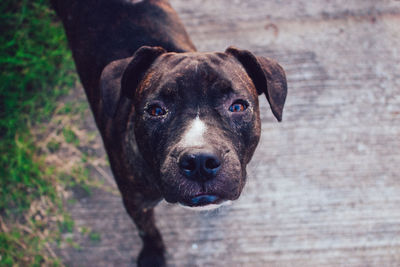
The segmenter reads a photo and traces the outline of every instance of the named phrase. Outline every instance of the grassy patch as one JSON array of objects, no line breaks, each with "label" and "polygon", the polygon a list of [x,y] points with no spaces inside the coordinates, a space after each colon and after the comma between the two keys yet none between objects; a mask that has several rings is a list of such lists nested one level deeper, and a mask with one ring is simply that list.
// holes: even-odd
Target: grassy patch
[{"label": "grassy patch", "polygon": [[[49,224],[57,222],[57,220],[50,221],[42,219],[58,211],[49,207],[56,205],[61,205],[54,186],[56,177],[51,168],[45,165],[29,129],[33,125],[48,120],[54,111],[56,99],[67,92],[66,88],[72,87],[76,80],[72,59],[61,24],[57,20],[47,0],[30,1],[24,0],[2,0],[0,6],[0,140],[0,227],[0,266],[22,266],[59,265],[57,261],[46,244],[52,238],[47,229]],[[38,214],[31,212],[36,203],[42,203],[45,198],[45,203]],[[50,151],[56,151],[60,146],[55,143],[48,146]]]},{"label": "grassy patch", "polygon": [[73,130],[67,127],[65,129],[64,127],[62,131],[66,142],[70,144],[74,144],[75,146],[79,146],[80,142],[79,139]]},{"label": "grassy patch", "polygon": [[72,86],[76,78],[73,72],[73,65],[63,31],[47,1],[14,1],[6,0],[1,2],[0,7],[0,65],[0,147],[1,154],[0,161],[0,174],[2,178],[0,182],[0,212],[18,212],[22,209],[28,209],[31,200],[43,194],[52,194],[49,181],[43,178],[40,161],[29,130],[29,126],[38,122],[48,119],[54,110],[57,97],[66,93],[65,87]]},{"label": "grassy patch", "polygon": [[[31,207],[29,211],[19,217],[19,220],[7,225],[1,218],[0,221],[0,227],[2,231],[0,231],[0,253],[1,257],[0,262],[0,266],[41,266],[46,265],[57,266],[61,265],[55,254],[49,245],[49,242],[57,239],[60,234],[58,231],[50,231],[49,225],[58,220],[56,216],[48,216],[50,213],[55,214],[55,207],[48,202],[53,202],[49,198],[43,197],[41,200]],[[50,212],[47,208],[52,206],[53,210]]]}]

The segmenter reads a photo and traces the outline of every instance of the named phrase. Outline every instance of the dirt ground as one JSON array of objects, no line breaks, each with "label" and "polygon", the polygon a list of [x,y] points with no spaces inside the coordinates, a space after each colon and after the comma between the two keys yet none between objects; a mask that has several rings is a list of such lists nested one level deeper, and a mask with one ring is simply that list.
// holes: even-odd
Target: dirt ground
[{"label": "dirt ground", "polygon": [[[400,266],[400,1],[351,0],[320,0],[316,1],[296,0],[191,0],[171,0],[198,49],[202,51],[224,51],[227,46],[234,45],[278,60],[287,72],[289,91],[282,124],[275,121],[265,99],[261,100],[262,120],[262,139],[248,170],[248,183],[240,199],[231,205],[212,212],[196,213],[163,202],[156,208],[157,222],[168,249],[167,259],[170,266]],[[93,185],[89,193],[76,186],[68,197],[69,210],[75,222],[75,232],[64,234],[74,241],[55,250],[67,266],[134,266],[141,244],[137,231],[125,211],[108,166],[100,138],[89,110],[87,110],[70,121],[60,123],[58,127],[71,123],[82,142],[76,147],[63,147],[50,160],[69,168],[69,163],[84,161]],[[86,101],[81,88],[77,88],[67,100],[84,106]]]}]

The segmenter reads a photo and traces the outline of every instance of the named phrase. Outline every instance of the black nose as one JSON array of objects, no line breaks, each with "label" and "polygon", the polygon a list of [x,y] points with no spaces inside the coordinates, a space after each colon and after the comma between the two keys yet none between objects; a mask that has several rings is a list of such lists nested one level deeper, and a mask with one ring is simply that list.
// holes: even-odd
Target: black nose
[{"label": "black nose", "polygon": [[221,161],[218,156],[213,153],[209,152],[201,151],[196,152],[188,152],[182,155],[179,160],[179,166],[187,178],[196,179],[201,181],[205,181],[214,178],[219,170],[221,165]]}]

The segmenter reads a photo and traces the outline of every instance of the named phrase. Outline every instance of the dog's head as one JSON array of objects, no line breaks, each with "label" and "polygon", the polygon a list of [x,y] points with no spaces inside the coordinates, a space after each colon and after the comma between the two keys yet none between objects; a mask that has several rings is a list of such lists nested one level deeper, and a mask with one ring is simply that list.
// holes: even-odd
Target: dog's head
[{"label": "dog's head", "polygon": [[131,58],[116,61],[107,66],[103,72],[100,83],[103,95],[103,106],[111,117],[116,115],[121,98],[129,98],[133,104],[129,120],[133,121],[133,129],[139,151],[150,168],[153,172],[153,181],[167,201],[193,207],[222,203],[224,201],[237,199],[242,191],[246,178],[246,166],[250,160],[258,143],[260,135],[260,124],[258,96],[265,93],[275,118],[280,122],[287,91],[285,75],[283,70],[275,61],[262,57],[256,57],[249,52],[231,47],[223,53],[167,53],[164,49],[157,47],[142,47]]}]

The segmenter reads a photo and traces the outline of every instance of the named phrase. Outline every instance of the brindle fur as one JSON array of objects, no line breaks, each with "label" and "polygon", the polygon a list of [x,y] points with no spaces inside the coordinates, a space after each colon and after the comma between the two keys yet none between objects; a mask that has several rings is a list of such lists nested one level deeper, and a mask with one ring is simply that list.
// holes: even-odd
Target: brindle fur
[{"label": "brindle fur", "polygon": [[[249,52],[231,47],[223,53],[198,53],[175,12],[166,0],[147,0],[137,3],[126,0],[51,0],[58,16],[62,19],[78,72],[104,143],[118,187],[121,192],[125,208],[135,223],[143,242],[143,248],[138,259],[139,266],[165,266],[164,254],[165,250],[161,236],[155,225],[153,207],[163,198],[170,202],[187,203],[192,195],[202,191],[218,195],[227,200],[237,199],[245,183],[246,175],[246,165],[250,160],[260,137],[260,123],[258,103],[258,94],[265,94],[276,117],[280,122],[286,95],[286,81],[283,69],[274,61],[261,57],[256,57]],[[197,116],[207,123],[207,148],[222,156],[224,164],[215,179],[203,184],[184,178],[177,166],[177,158],[186,148],[179,147],[179,139],[188,122]],[[145,114],[146,105],[152,100],[159,100],[169,105],[168,116],[156,120]],[[249,110],[240,114],[227,114],[230,103],[239,95],[249,101]]]}]

